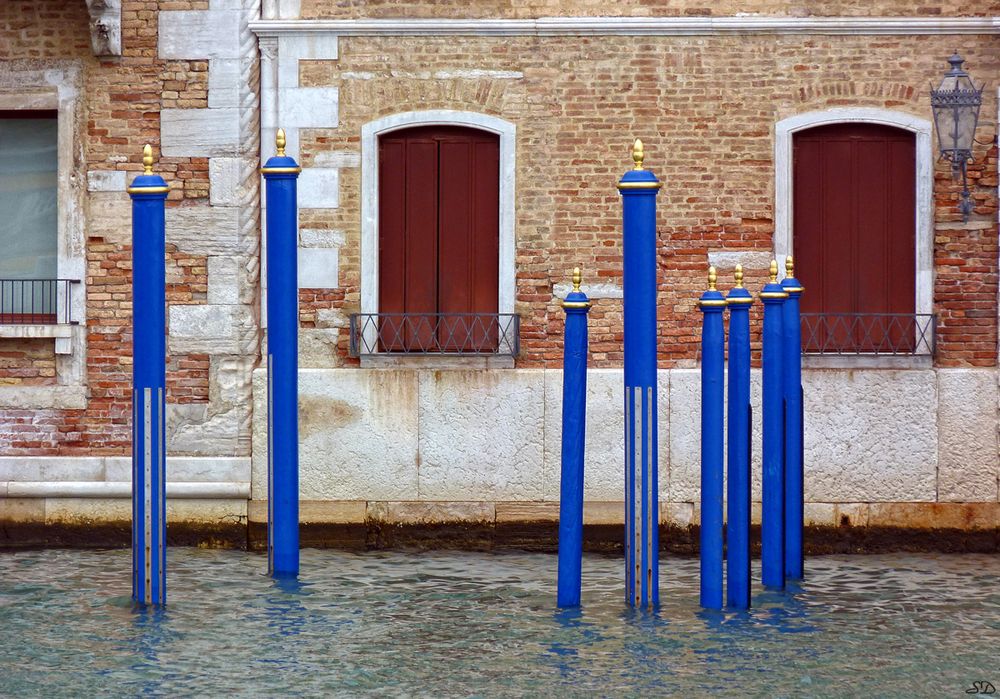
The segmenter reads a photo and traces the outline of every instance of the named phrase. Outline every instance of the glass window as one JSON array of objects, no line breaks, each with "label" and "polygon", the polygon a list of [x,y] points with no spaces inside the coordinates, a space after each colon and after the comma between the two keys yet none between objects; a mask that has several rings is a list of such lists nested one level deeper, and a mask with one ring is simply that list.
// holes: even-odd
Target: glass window
[{"label": "glass window", "polygon": [[55,279],[57,275],[57,115],[55,111],[23,111],[0,111],[0,251],[0,279]]}]

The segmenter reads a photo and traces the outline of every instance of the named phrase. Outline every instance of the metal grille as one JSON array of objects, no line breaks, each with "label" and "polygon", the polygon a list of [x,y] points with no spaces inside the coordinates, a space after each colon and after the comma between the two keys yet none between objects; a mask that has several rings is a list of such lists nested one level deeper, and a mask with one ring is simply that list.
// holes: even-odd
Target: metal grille
[{"label": "metal grille", "polygon": [[893,355],[898,356],[933,355],[935,351],[936,331],[936,316],[932,314],[817,313],[802,313],[802,337],[804,354],[819,355]]},{"label": "metal grille", "polygon": [[24,280],[0,279],[0,325],[60,324],[72,323],[72,285],[80,282],[66,279]]},{"label": "metal grille", "polygon": [[519,316],[515,314],[399,313],[379,313],[375,314],[351,314],[350,319],[350,354],[355,357],[382,354],[427,355],[433,354],[515,356],[519,353]]}]

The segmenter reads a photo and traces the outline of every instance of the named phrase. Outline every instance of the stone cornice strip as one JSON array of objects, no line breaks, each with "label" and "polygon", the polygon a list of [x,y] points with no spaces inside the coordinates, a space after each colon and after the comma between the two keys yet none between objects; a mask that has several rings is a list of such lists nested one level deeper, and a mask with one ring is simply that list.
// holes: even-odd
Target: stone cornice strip
[{"label": "stone cornice strip", "polygon": [[728,16],[720,17],[547,17],[532,19],[360,19],[338,20],[258,20],[249,23],[250,29],[260,37],[305,33],[329,33],[345,36],[554,36],[563,35],[683,36],[688,35],[751,34],[862,35],[959,35],[1000,33],[1000,17],[819,17]]},{"label": "stone cornice strip", "polygon": [[[19,498],[131,498],[131,481],[74,481],[51,482],[29,481],[0,481],[0,497]],[[245,500],[250,498],[250,482],[166,482],[166,495],[170,498],[193,499],[232,499]]]}]

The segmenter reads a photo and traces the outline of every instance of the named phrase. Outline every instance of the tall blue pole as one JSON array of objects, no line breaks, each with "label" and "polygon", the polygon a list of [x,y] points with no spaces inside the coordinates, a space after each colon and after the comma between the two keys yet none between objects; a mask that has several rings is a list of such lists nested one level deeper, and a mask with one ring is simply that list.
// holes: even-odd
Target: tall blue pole
[{"label": "tall blue pole", "polygon": [[779,589],[784,587],[784,400],[782,365],[782,307],[788,295],[777,281],[777,263],[773,259],[770,265],[770,281],[764,287],[760,295],[764,305],[762,361],[763,385],[762,407],[763,433],[762,457],[763,461],[762,496],[762,581],[764,586]]},{"label": "tall blue pole", "polygon": [[276,138],[277,154],[266,162],[261,171],[266,182],[267,280],[268,454],[268,554],[269,572],[275,576],[295,576],[299,570],[298,416],[297,395],[298,356],[297,207],[297,178],[301,170],[295,160],[284,155],[285,139],[283,130],[279,129]]},{"label": "tall blue pole", "polygon": [[643,169],[643,145],[637,138],[631,150],[635,166],[620,179],[618,186],[623,202],[623,258],[624,355],[626,471],[625,506],[626,531],[625,552],[626,563],[625,598],[630,605],[641,608],[658,605],[658,534],[657,365],[656,311],[657,295],[656,224],[656,196],[661,184],[652,172]]},{"label": "tall blue pole", "polygon": [[747,609],[750,605],[750,567],[751,473],[750,435],[751,424],[750,389],[750,367],[751,363],[749,313],[753,298],[743,285],[742,265],[736,265],[735,286],[726,297],[729,310],[728,401],[727,428],[728,459],[726,548],[727,562],[727,605],[739,609]]},{"label": "tall blue pole", "polygon": [[561,304],[566,314],[564,352],[560,508],[559,527],[557,602],[559,607],[575,607],[580,605],[581,593],[585,427],[586,419],[586,393],[588,348],[587,316],[592,303],[580,289],[581,271],[575,267],[573,274],[573,289]]},{"label": "tall blue pole", "polygon": [[702,607],[721,610],[723,599],[723,414],[724,392],[724,340],[723,313],[726,307],[726,299],[716,288],[717,275],[714,267],[710,267],[708,279],[709,287],[700,298],[699,307],[703,315],[701,374],[701,497],[700,552],[701,569],[700,600]]},{"label": "tall blue pole", "polygon": [[789,297],[783,304],[782,337],[782,359],[785,412],[785,575],[788,579],[802,579],[804,574],[803,553],[804,489],[802,385],[800,296],[804,289],[794,275],[794,264],[791,256],[786,256],[786,276],[781,285]]},{"label": "tall blue pole", "polygon": [[166,319],[165,314],[165,201],[169,188],[163,179],[152,172],[152,148],[147,144],[143,151],[144,174],[135,178],[127,190],[132,200],[133,367],[132,396],[132,599],[146,605],[163,605],[166,601],[166,581],[165,414]]}]

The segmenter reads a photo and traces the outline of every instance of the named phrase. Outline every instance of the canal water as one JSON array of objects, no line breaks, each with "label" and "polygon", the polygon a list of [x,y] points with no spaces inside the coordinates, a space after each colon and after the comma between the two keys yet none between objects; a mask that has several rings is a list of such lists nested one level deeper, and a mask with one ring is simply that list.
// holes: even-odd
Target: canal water
[{"label": "canal water", "polygon": [[0,697],[167,696],[171,697],[400,696],[432,697],[583,696],[641,697],[722,695],[745,696],[971,696],[1000,688],[1000,557],[984,555],[912,555],[832,556],[809,558],[806,583],[780,594],[755,590],[751,612],[705,613],[698,608],[698,560],[666,558],[662,561],[662,608],[656,613],[636,613],[624,607],[621,559],[588,555],[584,560],[584,606],[576,612],[554,610],[556,558],[545,554],[367,553],[303,550],[300,581],[278,583],[265,576],[266,558],[245,552],[176,548],[168,553],[168,607],[162,612],[137,611],[130,602],[130,552],[49,550],[0,554]]}]

